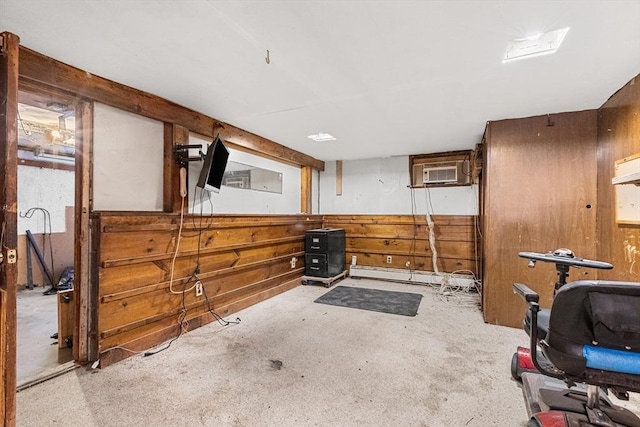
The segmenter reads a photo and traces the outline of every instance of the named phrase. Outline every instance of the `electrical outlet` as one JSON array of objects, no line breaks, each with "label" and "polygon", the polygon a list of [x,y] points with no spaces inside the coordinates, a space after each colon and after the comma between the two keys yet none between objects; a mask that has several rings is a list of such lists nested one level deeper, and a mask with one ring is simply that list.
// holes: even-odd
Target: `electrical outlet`
[{"label": "electrical outlet", "polygon": [[409,262],[408,260],[405,265],[408,269],[409,268],[411,264],[410,260]]},{"label": "electrical outlet", "polygon": [[291,268],[294,269],[296,267],[297,259],[296,257],[292,257],[291,261],[290,262]]},{"label": "electrical outlet", "polygon": [[203,293],[203,285],[201,281],[197,281],[195,285],[195,293],[196,297],[201,296]]},{"label": "electrical outlet", "polygon": [[392,263],[392,256],[386,256],[386,263]]}]

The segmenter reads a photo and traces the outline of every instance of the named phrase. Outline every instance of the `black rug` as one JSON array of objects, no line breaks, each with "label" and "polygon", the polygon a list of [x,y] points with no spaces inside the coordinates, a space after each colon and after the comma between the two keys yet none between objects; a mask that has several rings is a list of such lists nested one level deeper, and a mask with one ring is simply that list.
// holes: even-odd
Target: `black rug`
[{"label": "black rug", "polygon": [[317,303],[326,304],[372,311],[409,316],[415,316],[421,301],[422,295],[412,293],[388,291],[372,289],[353,287],[338,286],[314,301]]}]

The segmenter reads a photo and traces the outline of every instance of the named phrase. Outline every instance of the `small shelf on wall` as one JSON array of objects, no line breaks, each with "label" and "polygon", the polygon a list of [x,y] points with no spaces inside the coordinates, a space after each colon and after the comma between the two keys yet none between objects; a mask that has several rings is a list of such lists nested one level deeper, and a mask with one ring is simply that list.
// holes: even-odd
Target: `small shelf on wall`
[{"label": "small shelf on wall", "polygon": [[640,224],[640,154],[636,154],[616,161],[614,165],[614,174],[612,181],[615,193],[615,207],[616,223],[620,224],[635,225]]},{"label": "small shelf on wall", "polygon": [[640,187],[640,171],[637,172],[631,173],[619,176],[613,177],[612,180],[612,184],[615,185],[632,184]]}]

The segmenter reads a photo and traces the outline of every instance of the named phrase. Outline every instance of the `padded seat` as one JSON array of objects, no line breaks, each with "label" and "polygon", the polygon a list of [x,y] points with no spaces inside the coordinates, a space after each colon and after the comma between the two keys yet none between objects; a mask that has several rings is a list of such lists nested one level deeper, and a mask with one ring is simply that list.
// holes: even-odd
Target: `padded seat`
[{"label": "padded seat", "polygon": [[[597,385],[623,387],[629,391],[640,392],[640,375],[630,368],[640,363],[640,283],[605,281],[578,281],[563,286],[555,296],[549,319],[545,341],[541,345],[543,352],[552,364],[566,373],[569,378]],[[602,360],[608,361],[603,366]]]},{"label": "padded seat", "polygon": [[[548,331],[549,326],[549,322],[551,310],[549,309],[540,309],[538,313],[537,319],[538,339],[543,340],[545,339]],[[526,312],[525,318],[523,324],[523,328],[528,335],[530,335],[531,323],[531,311],[529,308]]]}]

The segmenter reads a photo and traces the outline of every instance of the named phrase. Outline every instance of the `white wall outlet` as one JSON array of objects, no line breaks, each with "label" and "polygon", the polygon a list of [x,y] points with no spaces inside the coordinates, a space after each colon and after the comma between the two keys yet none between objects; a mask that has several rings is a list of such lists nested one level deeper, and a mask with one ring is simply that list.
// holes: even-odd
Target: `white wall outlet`
[{"label": "white wall outlet", "polygon": [[197,281],[195,285],[195,291],[196,297],[201,296],[203,293],[203,285],[201,281]]},{"label": "white wall outlet", "polygon": [[296,257],[292,257],[291,261],[290,262],[291,268],[294,269],[296,265],[297,262],[297,258]]},{"label": "white wall outlet", "polygon": [[410,261],[407,261],[405,265],[407,268],[410,267],[411,263]]},{"label": "white wall outlet", "polygon": [[351,261],[351,265],[355,266],[357,263],[357,256],[353,255],[355,256],[352,256]]},{"label": "white wall outlet", "polygon": [[386,263],[392,263],[392,256],[386,256]]}]

